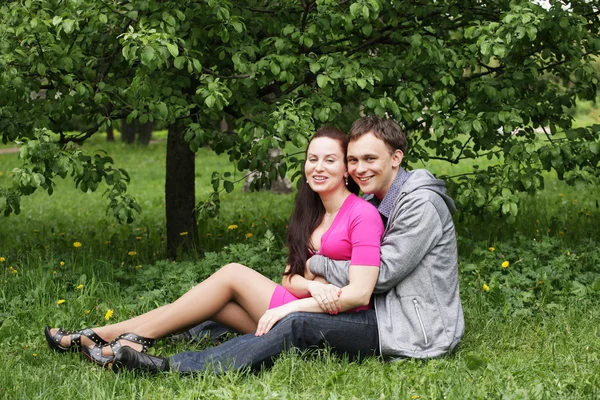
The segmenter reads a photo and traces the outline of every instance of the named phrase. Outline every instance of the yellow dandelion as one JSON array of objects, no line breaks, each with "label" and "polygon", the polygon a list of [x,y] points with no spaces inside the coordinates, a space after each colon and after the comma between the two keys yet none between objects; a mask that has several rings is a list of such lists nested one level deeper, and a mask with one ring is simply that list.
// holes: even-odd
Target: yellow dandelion
[{"label": "yellow dandelion", "polygon": [[57,273],[56,269],[55,271],[54,269],[53,274],[56,275]]},{"label": "yellow dandelion", "polygon": [[83,288],[85,286],[83,284],[79,284],[76,288],[76,289],[80,289],[79,290]]},{"label": "yellow dandelion", "polygon": [[495,251],[495,247],[489,247],[489,251],[492,252],[494,252]]},{"label": "yellow dandelion", "polygon": [[510,266],[510,262],[507,260],[505,261],[501,264],[502,268],[508,268]]},{"label": "yellow dandelion", "polygon": [[65,264],[65,262],[64,261],[60,261],[59,265],[62,266],[66,265]]},{"label": "yellow dandelion", "polygon": [[230,225],[226,228],[229,230],[234,230],[238,228],[238,225],[233,224],[231,225]]},{"label": "yellow dandelion", "polygon": [[135,251],[129,251],[128,254],[130,256],[134,256],[138,253]]},{"label": "yellow dandelion", "polygon": [[187,236],[188,234],[187,230],[186,232],[180,232],[180,236]]},{"label": "yellow dandelion", "polygon": [[106,319],[104,320],[109,320],[113,317],[114,313],[115,312],[111,309],[109,309],[105,314],[104,318]]},{"label": "yellow dandelion", "polygon": [[2,263],[6,261],[7,260],[3,257],[0,257],[0,263]]},{"label": "yellow dandelion", "polygon": [[254,236],[253,235],[252,233],[246,233],[245,236],[246,238],[250,238]]},{"label": "yellow dandelion", "polygon": [[488,292],[490,289],[488,285],[484,283],[482,287],[482,289],[486,292]]},{"label": "yellow dandelion", "polygon": [[135,239],[139,241],[143,239],[142,238],[141,236],[136,236]]},{"label": "yellow dandelion", "polygon": [[16,269],[12,266],[10,266],[9,269],[11,273],[15,274],[19,271]]},{"label": "yellow dandelion", "polygon": [[76,242],[73,243],[73,247],[78,248],[80,248],[82,246],[81,242],[76,241]]},{"label": "yellow dandelion", "polygon": [[66,302],[66,300],[62,299],[60,299],[55,302],[59,305],[60,305]]},{"label": "yellow dandelion", "polygon": [[92,310],[85,310],[84,313],[85,315],[89,315],[91,311]]},{"label": "yellow dandelion", "polygon": [[140,265],[135,266],[136,269],[140,269],[144,266]]},{"label": "yellow dandelion", "polygon": [[33,357],[37,357],[39,355],[37,353],[33,353]]}]

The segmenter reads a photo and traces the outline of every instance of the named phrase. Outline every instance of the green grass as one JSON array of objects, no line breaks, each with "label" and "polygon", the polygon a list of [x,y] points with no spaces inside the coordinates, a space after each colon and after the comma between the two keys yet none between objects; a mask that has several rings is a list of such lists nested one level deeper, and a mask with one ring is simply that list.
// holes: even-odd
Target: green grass
[{"label": "green grass", "polygon": [[[203,257],[172,263],[165,258],[164,187],[164,140],[145,148],[130,148],[97,140],[90,145],[109,151],[118,167],[126,168],[132,176],[131,193],[141,202],[144,212],[132,226],[119,226],[104,215],[105,200],[98,194],[80,193],[69,180],[59,182],[54,196],[38,193],[23,200],[21,215],[1,219],[0,233],[0,299],[0,398],[141,398],[145,399],[202,398],[352,398],[421,399],[508,398],[515,399],[574,398],[600,398],[600,309],[597,304],[600,291],[599,211],[595,203],[600,199],[599,188],[569,187],[548,174],[545,191],[524,201],[516,223],[509,226],[492,218],[477,221],[457,216],[460,251],[461,290],[466,316],[466,336],[452,356],[426,361],[408,360],[387,364],[375,359],[355,363],[333,356],[326,349],[310,355],[290,354],[280,357],[271,369],[258,373],[229,373],[219,377],[211,375],[140,377],[112,374],[90,364],[77,354],[57,355],[48,350],[42,331],[45,324],[77,328],[105,323],[106,310],[113,310],[118,321],[171,301],[225,262],[241,261],[276,279],[283,266],[285,228],[294,196],[235,191],[222,199],[222,212],[218,219],[200,222]],[[226,158],[202,149],[197,156],[197,198],[204,198],[210,189],[210,173],[215,169],[233,172]],[[0,154],[0,185],[10,185],[10,171],[19,164],[14,154]],[[166,355],[190,349],[190,345],[161,341],[152,353]],[[424,165],[439,174],[439,165]],[[502,261],[510,261],[510,267],[502,269]],[[79,249],[72,246],[77,240],[83,244]],[[209,345],[204,343],[192,348],[201,349]],[[482,289],[484,283],[491,289],[487,292]]]}]

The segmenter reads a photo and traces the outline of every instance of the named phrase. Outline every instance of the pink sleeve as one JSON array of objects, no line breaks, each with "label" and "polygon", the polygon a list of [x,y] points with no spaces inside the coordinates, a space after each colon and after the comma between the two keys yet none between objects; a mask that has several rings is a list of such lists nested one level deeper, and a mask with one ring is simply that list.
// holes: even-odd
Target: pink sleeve
[{"label": "pink sleeve", "polygon": [[384,230],[384,226],[378,211],[373,205],[361,199],[359,204],[354,208],[352,219],[350,225],[350,239],[352,246],[351,265],[357,265],[380,266],[380,250],[381,240]]}]

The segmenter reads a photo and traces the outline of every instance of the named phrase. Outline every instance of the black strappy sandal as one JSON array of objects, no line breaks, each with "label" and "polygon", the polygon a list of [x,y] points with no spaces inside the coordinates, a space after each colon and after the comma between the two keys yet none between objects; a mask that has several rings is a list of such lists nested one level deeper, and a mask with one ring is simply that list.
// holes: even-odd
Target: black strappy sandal
[{"label": "black strappy sandal", "polygon": [[[81,341],[82,336],[86,337],[95,343],[97,345],[101,347],[109,343],[95,333],[92,329],[88,328],[76,331],[67,331],[61,328],[53,335],[50,332],[50,327],[46,326],[44,331],[47,342],[50,348],[55,351],[61,353],[78,351],[82,348]],[[63,337],[71,334],[71,342],[70,346],[66,347],[60,344]]]},{"label": "black strappy sandal", "polygon": [[91,349],[87,347],[82,347],[81,351],[88,359],[96,364],[106,368],[110,367],[114,360],[116,352],[123,346],[120,342],[120,340],[125,340],[142,345],[142,353],[148,352],[146,351],[155,344],[156,340],[143,337],[133,333],[125,333],[120,335],[109,343],[107,345],[111,347],[113,355],[107,356],[102,354],[102,346],[100,345],[92,347]]}]

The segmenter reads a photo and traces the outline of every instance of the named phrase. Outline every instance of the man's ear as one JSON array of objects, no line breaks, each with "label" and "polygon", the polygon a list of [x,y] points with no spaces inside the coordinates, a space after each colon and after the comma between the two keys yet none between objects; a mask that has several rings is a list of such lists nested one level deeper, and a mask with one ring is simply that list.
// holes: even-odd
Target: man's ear
[{"label": "man's ear", "polygon": [[403,152],[399,149],[396,149],[393,154],[392,157],[392,164],[393,168],[397,168],[400,166],[404,156]]}]

